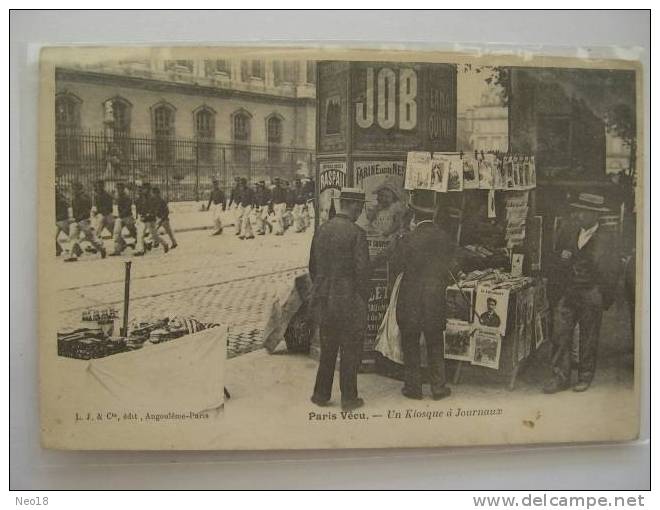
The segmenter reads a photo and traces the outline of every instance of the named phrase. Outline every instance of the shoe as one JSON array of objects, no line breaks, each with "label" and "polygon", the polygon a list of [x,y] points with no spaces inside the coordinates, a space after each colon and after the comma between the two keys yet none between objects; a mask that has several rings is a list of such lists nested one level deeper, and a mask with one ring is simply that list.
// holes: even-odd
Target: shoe
[{"label": "shoe", "polygon": [[74,262],[78,261],[77,257],[69,257],[63,260],[66,262]]},{"label": "shoe", "polygon": [[245,238],[245,236],[239,235],[239,239],[244,240]]},{"label": "shoe", "polygon": [[139,251],[132,254],[135,256],[144,256],[145,254],[145,252],[143,251]]},{"label": "shoe", "polygon": [[318,406],[323,407],[325,407],[329,405],[330,399],[323,399],[314,395],[310,398],[311,402],[312,402]]},{"label": "shoe", "polygon": [[164,252],[164,254],[167,254],[169,250],[168,244],[164,243],[162,245]]},{"label": "shoe", "polygon": [[255,238],[254,236],[250,236],[245,238],[247,240],[251,240]]},{"label": "shoe", "polygon": [[583,392],[589,389],[590,385],[590,381],[579,381],[572,388],[574,392]]},{"label": "shoe", "polygon": [[118,252],[114,251],[110,253],[109,252],[109,256],[113,257],[116,256],[120,256],[121,254],[121,252]]},{"label": "shoe", "polygon": [[172,244],[172,246],[170,246],[170,249],[175,249],[178,245],[179,244],[176,243]]},{"label": "shoe", "polygon": [[211,235],[211,236],[215,236],[223,234],[222,233],[222,231],[214,231]]},{"label": "shoe", "polygon": [[553,379],[546,383],[542,389],[543,393],[548,394],[553,394],[568,389],[568,385],[557,378],[553,378]]},{"label": "shoe", "polygon": [[259,232],[258,235],[265,235],[265,232]]},{"label": "shoe", "polygon": [[101,248],[100,250],[101,258],[104,259],[105,259],[107,255],[107,250],[106,252],[105,248]]},{"label": "shoe", "polygon": [[359,408],[363,406],[365,401],[361,398],[357,398],[352,400],[346,401],[342,400],[341,406],[343,411],[351,411]]},{"label": "shoe", "polygon": [[435,400],[440,400],[447,397],[451,394],[451,388],[445,386],[441,387],[432,389],[432,399]]},{"label": "shoe", "polygon": [[423,398],[421,391],[417,392],[409,389],[405,387],[403,387],[401,391],[402,395],[409,399],[422,400]]}]

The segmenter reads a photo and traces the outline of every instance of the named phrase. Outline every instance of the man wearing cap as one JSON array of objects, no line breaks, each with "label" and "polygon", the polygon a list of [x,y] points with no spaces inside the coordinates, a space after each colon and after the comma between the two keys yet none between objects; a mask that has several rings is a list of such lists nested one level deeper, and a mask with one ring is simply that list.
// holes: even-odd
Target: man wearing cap
[{"label": "man wearing cap", "polygon": [[254,232],[258,235],[264,235],[266,230],[266,220],[268,216],[268,205],[270,201],[270,193],[266,188],[265,181],[263,179],[257,183],[254,198],[254,205],[255,209],[254,220]]},{"label": "man wearing cap", "polygon": [[167,201],[162,196],[159,188],[155,187],[152,190],[152,194],[153,208],[156,218],[157,225],[156,230],[162,227],[165,232],[168,236],[171,242],[170,249],[175,249],[178,245],[173,232],[169,218],[170,210]]},{"label": "man wearing cap", "polygon": [[317,230],[312,241],[309,269],[312,282],[311,305],[319,320],[321,352],[314,390],[311,401],[320,406],[326,406],[330,401],[337,354],[341,350],[340,373],[341,398],[343,410],[351,410],[362,406],[364,402],[358,397],[357,378],[367,323],[367,301],[369,297],[369,281],[370,269],[368,248],[365,231],[355,224],[364,207],[364,191],[352,188],[343,188],[339,198],[339,212]]},{"label": "man wearing cap", "polygon": [[284,235],[284,220],[283,216],[287,206],[287,191],[282,185],[280,177],[276,177],[274,180],[274,185],[271,191],[271,201],[274,215],[273,230],[275,235]]},{"label": "man wearing cap", "polygon": [[445,294],[454,260],[456,246],[450,235],[436,223],[436,195],[433,191],[418,190],[412,193],[410,206],[414,213],[415,230],[405,234],[394,247],[390,261],[392,274],[403,273],[396,308],[396,316],[401,335],[405,377],[402,393],[407,398],[422,399],[420,336],[422,332],[425,338],[432,398],[437,400],[447,397],[452,392],[445,386],[446,380],[444,357],[444,332],[446,319]]},{"label": "man wearing cap", "polygon": [[543,388],[544,393],[555,393],[571,387],[571,355],[573,335],[576,324],[580,325],[578,379],[572,390],[579,392],[587,391],[594,377],[602,314],[613,302],[618,270],[618,244],[614,235],[601,229],[599,225],[599,216],[608,212],[602,196],[588,193],[580,193],[577,200],[569,204],[574,210],[574,222],[568,224],[560,233],[553,277],[548,282],[559,290],[558,301],[555,307],[553,320],[554,324],[553,338],[554,354],[552,360],[553,377]]},{"label": "man wearing cap", "polygon": [[68,238],[70,231],[70,223],[67,200],[59,185],[56,188],[56,233],[55,237],[56,241],[56,256],[61,256],[63,249],[59,242],[60,233],[64,233]]},{"label": "man wearing cap", "polygon": [[73,215],[73,221],[70,226],[70,238],[72,242],[69,257],[64,261],[69,262],[73,262],[77,261],[77,255],[81,252],[80,245],[80,236],[82,233],[84,239],[90,242],[100,253],[102,258],[106,258],[106,251],[102,243],[97,238],[91,224],[90,213],[91,215],[92,202],[90,198],[85,192],[81,184],[77,181],[72,184],[73,191],[71,204]]},{"label": "man wearing cap", "polygon": [[305,231],[306,227],[306,223],[304,217],[305,212],[304,208],[306,203],[306,198],[301,179],[296,177],[291,193],[291,199],[293,206],[292,212],[294,232],[299,233]]},{"label": "man wearing cap", "polygon": [[240,235],[241,222],[240,220],[241,214],[240,207],[241,183],[241,178],[237,176],[234,179],[234,185],[231,190],[229,198],[228,209],[233,212],[234,221],[235,229],[236,230],[235,235]]},{"label": "man wearing cap", "polygon": [[137,230],[137,240],[135,256],[143,256],[145,253],[145,238],[148,233],[151,238],[152,246],[155,247],[161,243],[165,254],[169,251],[169,247],[166,242],[161,239],[156,228],[156,202],[153,197],[151,191],[151,187],[149,183],[144,183],[140,189],[140,193],[136,203],[136,212],[138,217]]},{"label": "man wearing cap", "polygon": [[114,234],[114,229],[115,217],[113,213],[113,196],[105,190],[105,184],[103,180],[98,180],[95,185],[94,200],[94,205],[96,210],[95,225],[96,234],[100,237],[104,228],[108,230],[111,234]]},{"label": "man wearing cap", "polygon": [[125,248],[126,244],[122,231],[125,227],[128,231],[130,236],[137,240],[137,234],[134,216],[132,210],[133,202],[124,183],[118,181],[117,186],[117,200],[116,198],[118,216],[115,221],[113,237],[114,239],[114,251],[109,255],[118,257]]},{"label": "man wearing cap", "polygon": [[254,191],[248,186],[246,178],[241,178],[239,194],[239,208],[240,214],[239,218],[240,226],[240,230],[238,231],[239,239],[254,239],[254,236],[251,223],[251,217],[254,205]]},{"label": "man wearing cap", "polygon": [[[222,219],[222,214],[225,210],[225,193],[220,189],[218,180],[213,178],[212,184],[212,188],[207,206],[207,210],[211,211],[215,229],[212,233],[213,236],[222,234],[223,230]],[[235,193],[233,189],[231,193]]]}]

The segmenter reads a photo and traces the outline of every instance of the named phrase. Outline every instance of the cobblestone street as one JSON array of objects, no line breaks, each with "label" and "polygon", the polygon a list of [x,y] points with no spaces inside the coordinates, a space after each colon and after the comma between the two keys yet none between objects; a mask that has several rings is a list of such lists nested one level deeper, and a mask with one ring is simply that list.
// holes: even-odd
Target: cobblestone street
[{"label": "cobblestone street", "polygon": [[[233,228],[227,228],[222,236],[210,236],[209,229],[177,233],[178,247],[165,255],[159,248],[142,257],[132,257],[130,249],[126,250],[127,257],[111,257],[101,260],[99,255],[85,255],[76,263],[61,263],[58,281],[64,282],[57,294],[62,327],[69,327],[80,320],[81,312],[87,308],[112,306],[121,312],[124,288],[124,261],[132,260],[130,314],[131,320],[149,320],[174,315],[194,317],[203,322],[218,322],[229,326],[228,356],[232,357],[261,348],[262,332],[278,285],[291,279],[306,270],[312,233],[312,229],[300,234],[289,231],[282,237],[267,235],[242,241],[235,236]],[[105,240],[106,247],[110,246],[111,240]]]}]

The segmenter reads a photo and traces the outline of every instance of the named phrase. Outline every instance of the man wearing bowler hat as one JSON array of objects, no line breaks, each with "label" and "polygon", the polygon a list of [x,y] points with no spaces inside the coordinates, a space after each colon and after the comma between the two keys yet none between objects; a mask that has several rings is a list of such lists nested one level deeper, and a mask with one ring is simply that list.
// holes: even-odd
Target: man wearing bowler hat
[{"label": "man wearing bowler hat", "polygon": [[549,284],[555,283],[559,290],[559,300],[555,307],[553,320],[554,326],[553,336],[554,352],[552,360],[553,377],[543,388],[544,393],[554,393],[570,388],[572,375],[571,356],[573,334],[576,324],[580,324],[578,378],[573,390],[578,392],[587,391],[595,374],[597,349],[603,310],[609,308],[613,301],[618,269],[618,256],[617,243],[613,234],[605,231],[599,226],[599,216],[609,211],[602,196],[589,193],[580,193],[577,199],[569,204],[572,208],[574,221],[560,232],[554,271]]},{"label": "man wearing bowler hat", "polygon": [[446,379],[444,359],[445,299],[446,288],[450,279],[449,273],[454,263],[455,245],[450,235],[436,223],[437,206],[435,192],[427,190],[415,190],[411,196],[410,206],[414,213],[414,230],[404,235],[394,248],[390,261],[392,274],[403,273],[396,308],[396,316],[401,334],[405,378],[402,393],[406,398],[423,399],[422,389],[420,337],[424,332],[428,357],[429,379],[433,399],[437,400],[447,397],[452,391],[445,385]]},{"label": "man wearing bowler hat", "polygon": [[364,402],[358,397],[357,378],[367,323],[367,302],[369,295],[369,255],[366,234],[355,222],[362,212],[365,200],[364,191],[353,188],[343,188],[340,193],[338,214],[318,228],[314,236],[310,254],[309,271],[313,283],[311,304],[319,319],[321,352],[314,390],[311,401],[320,406],[326,406],[330,401],[337,355],[341,352],[340,371],[340,384],[342,408],[347,411],[361,407]]}]

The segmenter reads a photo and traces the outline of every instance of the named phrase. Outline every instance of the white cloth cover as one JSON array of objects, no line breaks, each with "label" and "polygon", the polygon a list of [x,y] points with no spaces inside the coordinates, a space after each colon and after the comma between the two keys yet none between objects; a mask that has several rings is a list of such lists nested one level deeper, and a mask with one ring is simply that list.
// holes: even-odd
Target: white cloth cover
[{"label": "white cloth cover", "polygon": [[[401,346],[401,334],[396,317],[396,311],[399,289],[404,273],[400,273],[397,277],[394,284],[387,309],[378,331],[375,350],[390,360],[400,364],[404,363],[402,347]],[[420,341],[422,345],[421,352],[421,362],[422,366],[427,366],[427,354],[425,346],[425,340],[422,332],[420,335]]]},{"label": "white cloth cover", "polygon": [[97,403],[124,409],[138,408],[156,412],[182,411],[191,412],[207,411],[221,407],[224,402],[224,381],[227,335],[227,327],[219,326],[156,345],[147,342],[142,349],[90,361],[87,367],[85,393],[94,395]]}]

